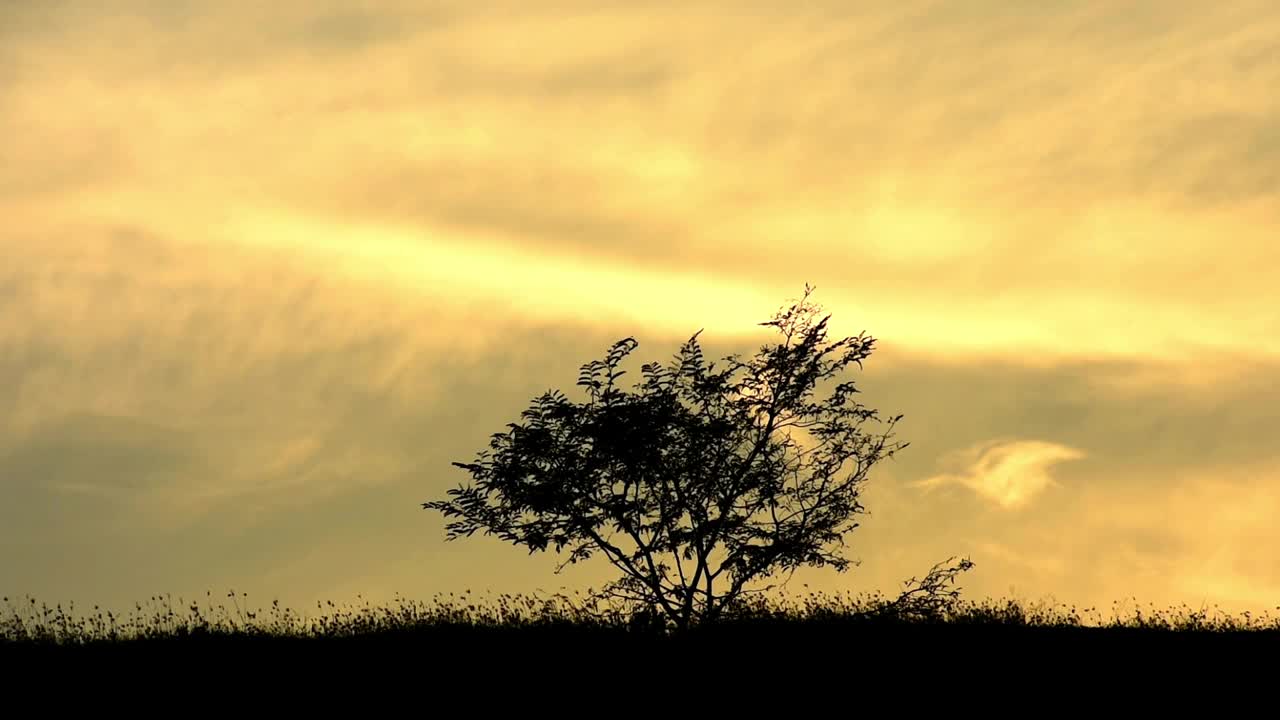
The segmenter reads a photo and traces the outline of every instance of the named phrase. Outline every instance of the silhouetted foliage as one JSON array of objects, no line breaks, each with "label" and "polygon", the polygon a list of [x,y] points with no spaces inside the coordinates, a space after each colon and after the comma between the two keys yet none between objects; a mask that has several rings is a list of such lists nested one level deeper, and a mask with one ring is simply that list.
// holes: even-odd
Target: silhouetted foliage
[{"label": "silhouetted foliage", "polygon": [[[437,593],[427,602],[397,595],[391,605],[375,605],[358,594],[355,606],[316,601],[315,613],[303,613],[272,600],[270,606],[250,611],[248,594],[229,592],[233,605],[215,604],[211,591],[205,605],[166,595],[152,597],[120,613],[94,606],[92,615],[76,611],[75,602],[51,606],[31,598],[0,597],[0,651],[19,647],[51,648],[153,646],[168,650],[185,647],[203,652],[213,644],[244,648],[243,641],[265,640],[303,643],[302,647],[315,647],[314,642],[364,639],[415,640],[476,646],[503,636],[523,645],[537,635],[563,640],[593,636],[611,641],[639,635],[645,614],[599,613],[577,598],[582,593],[550,595],[477,594]],[[1218,609],[1182,607],[1181,614],[1152,606],[1148,613],[1135,606],[1133,615],[1122,617],[1123,603],[1116,601],[1109,620],[1097,609],[1039,603],[1023,606],[1014,601],[955,602],[938,614],[905,611],[901,604],[878,595],[816,592],[801,596],[750,596],[735,611],[731,620],[710,626],[706,637],[734,637],[735,631],[766,627],[793,638],[807,629],[828,648],[830,639],[847,630],[923,628],[942,631],[939,637],[953,637],[945,628],[999,630],[1006,627],[1028,631],[1027,637],[1054,638],[1043,631],[1076,630],[1096,638],[1123,638],[1163,635],[1238,635],[1280,639],[1280,619],[1269,614],[1232,616]],[[740,637],[759,637],[748,632]]]},{"label": "silhouetted foliage", "polygon": [[[576,405],[558,391],[545,392],[505,433],[496,433],[474,463],[451,463],[471,473],[475,483],[449,490],[449,499],[422,504],[449,517],[446,536],[451,540],[481,531],[535,551],[569,552],[556,571],[600,553],[621,571],[621,577],[605,587],[597,597],[632,604],[681,628],[723,616],[750,593],[766,592],[776,585],[752,589],[748,584],[807,566],[847,569],[851,561],[842,556],[845,535],[859,525],[853,519],[864,511],[859,494],[871,468],[908,445],[888,442],[901,415],[889,419],[883,433],[864,433],[864,424],[883,422],[877,412],[854,401],[855,383],[843,380],[820,403],[809,399],[817,385],[870,356],[876,340],[863,334],[827,343],[827,320],[808,299],[813,289],[806,284],[804,297],[759,325],[776,328],[783,341],[762,347],[749,364],[732,354],[721,368],[705,361],[695,332],[668,367],[645,363],[635,394],[619,390],[620,362],[639,345],[632,337],[613,344],[604,359],[584,364],[577,384],[587,389],[588,401]],[[929,597],[904,596],[902,602],[928,608],[941,583],[916,589]],[[967,560],[951,574],[971,566]]]}]

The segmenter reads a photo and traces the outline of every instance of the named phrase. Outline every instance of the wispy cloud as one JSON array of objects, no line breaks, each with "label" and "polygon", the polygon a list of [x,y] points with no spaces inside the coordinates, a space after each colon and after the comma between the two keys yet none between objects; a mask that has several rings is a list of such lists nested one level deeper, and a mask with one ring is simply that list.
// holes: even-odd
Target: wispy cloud
[{"label": "wispy cloud", "polygon": [[[1209,348],[1274,357],[1280,353],[1270,274],[1280,251],[1267,229],[1279,222],[1280,61],[1269,50],[1280,27],[1267,2],[1068,2],[1025,8],[1010,0],[963,4],[912,0],[890,5],[830,1],[793,8],[712,2],[683,4],[577,3],[389,3],[357,11],[335,1],[271,6],[136,2],[104,18],[88,4],[64,3],[45,11],[16,11],[6,46],[16,76],[0,116],[0,207],[28,233],[63,219],[142,223],[166,237],[227,242],[215,229],[251,210],[274,217],[236,242],[271,244],[271,226],[308,221],[363,227],[428,249],[491,246],[494,252],[537,252],[550,261],[664,274],[688,268],[776,296],[811,280],[868,326],[915,350],[1057,357],[1102,353],[1177,358]],[[659,288],[646,284],[615,293],[631,304],[645,303]],[[571,281],[557,292],[566,308],[590,297]],[[514,278],[505,291],[526,296],[537,291]],[[479,262],[464,276],[479,280],[494,270]],[[737,318],[713,317],[708,324],[734,330]]]},{"label": "wispy cloud", "polygon": [[952,455],[949,459],[965,466],[960,472],[938,474],[912,484],[928,491],[948,485],[959,485],[968,488],[982,497],[1007,510],[1024,509],[1038,495],[1050,487],[1059,485],[1050,475],[1050,469],[1058,463],[1086,457],[1083,451],[1055,443],[1035,440],[1001,439],[975,446]]}]

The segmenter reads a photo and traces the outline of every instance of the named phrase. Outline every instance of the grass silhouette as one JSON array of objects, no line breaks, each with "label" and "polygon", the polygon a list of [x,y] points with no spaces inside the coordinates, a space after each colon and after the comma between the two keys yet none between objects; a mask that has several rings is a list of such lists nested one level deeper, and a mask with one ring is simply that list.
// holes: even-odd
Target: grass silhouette
[{"label": "grass silhouette", "polygon": [[885,634],[912,630],[939,633],[961,630],[981,636],[1020,631],[1026,638],[1049,638],[1062,631],[1132,638],[1134,630],[1148,635],[1246,635],[1280,638],[1280,618],[1245,612],[1236,617],[1214,609],[1181,607],[1163,610],[1135,608],[1133,615],[1123,616],[1115,609],[1106,618],[1096,609],[1038,603],[1024,606],[1013,600],[956,601],[941,607],[899,606],[880,595],[810,593],[804,596],[758,597],[741,604],[721,619],[680,632],[642,619],[642,614],[587,603],[581,591],[546,596],[502,594],[482,600],[470,592],[435,595],[429,603],[396,596],[392,606],[374,606],[358,594],[356,607],[317,602],[318,615],[304,615],[273,601],[265,611],[249,609],[247,594],[232,592],[215,606],[213,593],[206,593],[205,604],[155,595],[124,617],[94,606],[94,615],[76,614],[74,604],[49,606],[29,596],[17,600],[3,597],[4,610],[0,618],[0,648],[136,647],[157,643],[224,641],[422,640],[448,643],[486,637],[516,639],[534,637],[617,639],[624,636],[663,639],[772,635],[800,637],[812,633]]},{"label": "grass silhouette", "polygon": [[[66,688],[137,686],[142,676],[166,680],[141,684],[203,694],[233,692],[297,695],[295,688],[315,687],[327,698],[333,689],[422,688],[436,698],[464,697],[478,703],[546,696],[547,688],[566,688],[560,701],[595,707],[618,701],[619,689],[674,684],[754,706],[760,696],[795,685],[800,697],[819,704],[850,683],[877,696],[906,701],[945,687],[989,688],[994,683],[1028,697],[1054,697],[1082,688],[1177,689],[1170,679],[1195,677],[1199,686],[1265,687],[1267,661],[1280,646],[1280,618],[1227,615],[1214,609],[1144,610],[1104,617],[1094,609],[1021,605],[1014,601],[957,602],[938,612],[913,612],[879,596],[813,595],[754,601],[717,620],[680,630],[642,621],[642,614],[601,611],[581,601],[582,593],[541,595],[438,594],[426,603],[401,597],[382,607],[360,597],[354,605],[319,603],[305,616],[274,601],[262,609],[252,608],[245,594],[206,595],[202,604],[156,595],[123,616],[98,609],[86,617],[70,606],[40,604],[33,598],[5,599],[0,614],[0,671],[14,690],[56,680]],[[314,685],[319,677],[337,685]]]}]

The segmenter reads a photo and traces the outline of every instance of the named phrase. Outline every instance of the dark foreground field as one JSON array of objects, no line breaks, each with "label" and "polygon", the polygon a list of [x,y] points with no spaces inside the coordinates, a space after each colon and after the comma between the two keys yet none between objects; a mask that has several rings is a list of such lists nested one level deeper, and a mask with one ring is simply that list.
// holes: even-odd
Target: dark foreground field
[{"label": "dark foreground field", "polygon": [[1180,613],[1138,610],[1104,619],[1094,610],[1024,608],[1013,602],[953,603],[935,608],[896,608],[882,600],[850,600],[816,595],[802,601],[756,605],[734,617],[681,632],[638,622],[633,614],[590,611],[563,594],[550,599],[504,596],[486,603],[466,595],[435,598],[433,605],[402,600],[395,607],[318,605],[316,615],[305,617],[272,603],[266,610],[249,609],[240,595],[214,608],[211,595],[204,606],[157,596],[125,618],[99,611],[86,617],[68,608],[7,599],[0,625],[0,662],[35,667],[66,665],[110,669],[138,662],[227,667],[252,676],[296,667],[361,669],[365,672],[411,672],[420,677],[578,676],[604,674],[682,678],[735,677],[735,683],[772,682],[766,678],[781,673],[823,673],[831,677],[896,678],[897,683],[939,676],[1006,678],[1063,673],[1077,681],[1104,676],[1153,677],[1165,693],[1195,668],[1231,665],[1272,673],[1280,669],[1280,621],[1185,608]]}]

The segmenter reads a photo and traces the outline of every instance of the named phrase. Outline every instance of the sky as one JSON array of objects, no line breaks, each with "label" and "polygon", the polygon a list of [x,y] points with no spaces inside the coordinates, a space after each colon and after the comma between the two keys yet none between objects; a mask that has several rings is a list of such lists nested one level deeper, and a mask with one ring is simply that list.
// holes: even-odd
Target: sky
[{"label": "sky", "polygon": [[1280,16],[1271,0],[938,0],[778,2],[505,2],[124,0],[112,4],[50,0],[0,4],[0,595],[121,608],[161,592],[189,598],[235,589],[259,604],[418,598],[449,592],[532,592],[592,586],[613,576],[607,564],[553,572],[558,560],[481,536],[445,543],[444,518],[420,506],[470,478],[451,461],[469,461],[546,389],[582,400],[576,372],[627,335],[641,343],[629,362],[667,361],[696,330],[709,359],[753,351],[777,337],[760,325],[811,283],[837,337],[867,332],[878,344],[854,378],[866,404],[902,418],[895,435],[911,446],[871,471],[864,500],[870,513],[847,539],[856,569],[797,573],[792,590],[890,594],[952,555],[976,563],[960,580],[964,597],[1041,600],[1111,611],[1114,602],[1265,611],[1280,601],[1280,283]]}]

